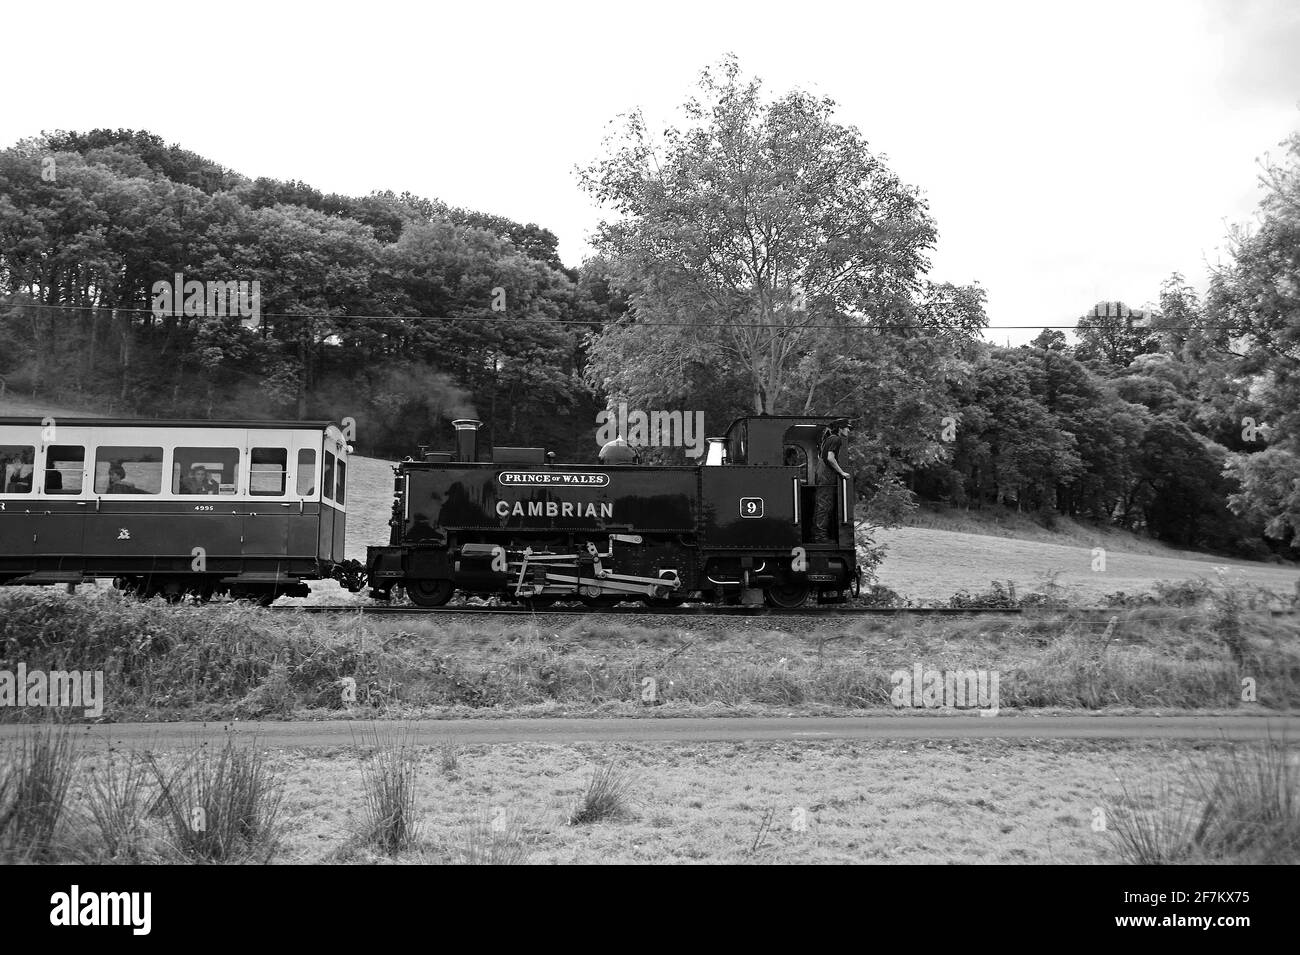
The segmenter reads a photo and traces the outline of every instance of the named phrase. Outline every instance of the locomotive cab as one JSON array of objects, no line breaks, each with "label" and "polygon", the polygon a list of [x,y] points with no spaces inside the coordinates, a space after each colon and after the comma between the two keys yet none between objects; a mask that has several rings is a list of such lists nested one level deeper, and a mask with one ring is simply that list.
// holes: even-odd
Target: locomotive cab
[{"label": "locomotive cab", "polygon": [[852,520],[854,493],[851,481],[839,480],[833,486],[834,501],[828,544],[813,544],[816,488],[816,467],[821,437],[833,418],[829,416],[805,416],[766,415],[735,419],[728,428],[724,442],[726,449],[726,463],[754,466],[784,467],[794,469],[793,520],[800,528],[800,542],[814,547],[853,548]]}]

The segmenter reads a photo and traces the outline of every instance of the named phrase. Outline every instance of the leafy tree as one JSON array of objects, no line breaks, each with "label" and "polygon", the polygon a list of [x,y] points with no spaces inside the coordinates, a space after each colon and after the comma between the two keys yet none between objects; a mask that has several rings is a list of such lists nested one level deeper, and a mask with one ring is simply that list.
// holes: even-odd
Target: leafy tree
[{"label": "leafy tree", "polygon": [[1137,356],[1155,352],[1159,347],[1158,338],[1147,325],[1151,317],[1147,312],[1132,310],[1122,302],[1099,302],[1089,313],[1079,317],[1075,331],[1079,341],[1074,353],[1078,359],[1091,364],[1104,371],[1112,371],[1126,368]]},{"label": "leafy tree", "polygon": [[1286,140],[1283,160],[1266,164],[1263,176],[1266,193],[1259,207],[1259,225],[1254,231],[1236,230],[1232,235],[1231,262],[1213,275],[1206,308],[1207,324],[1216,326],[1212,343],[1229,359],[1236,374],[1250,377],[1251,397],[1259,402],[1260,414],[1254,423],[1268,426],[1261,434],[1267,443],[1266,451],[1237,454],[1228,462],[1229,473],[1241,483],[1241,490],[1230,499],[1235,511],[1266,520],[1267,533],[1274,538],[1294,540],[1300,529],[1300,506],[1295,489],[1300,488],[1300,133]]},{"label": "leafy tree", "polygon": [[859,328],[867,320],[886,321],[910,301],[927,266],[925,251],[934,243],[935,229],[916,190],[906,186],[869,150],[859,131],[834,122],[835,102],[794,90],[765,104],[759,79],[744,80],[735,58],[726,58],[717,69],[701,73],[698,95],[685,103],[686,125],[665,129],[661,144],[654,142],[640,111],[631,112],[607,156],[581,171],[583,186],[620,216],[599,226],[596,243],[630,293],[628,320],[605,334],[620,335],[635,322],[659,323],[657,338],[665,354],[714,355],[714,362],[744,370],[752,411],[772,414],[804,399],[790,387],[795,368],[815,348],[816,327],[853,315]]}]

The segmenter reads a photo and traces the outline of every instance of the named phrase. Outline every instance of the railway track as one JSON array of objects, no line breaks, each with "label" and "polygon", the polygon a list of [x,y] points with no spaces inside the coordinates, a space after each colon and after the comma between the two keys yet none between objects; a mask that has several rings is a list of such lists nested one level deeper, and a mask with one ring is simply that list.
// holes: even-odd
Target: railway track
[{"label": "railway track", "polygon": [[[756,606],[626,607],[592,608],[583,607],[541,608],[483,606],[448,606],[433,608],[375,605],[338,605],[334,606],[275,606],[272,610],[282,613],[393,615],[492,615],[529,617],[584,616],[646,616],[653,617],[676,616],[701,617],[808,617],[812,618],[926,616],[938,617],[1009,616],[1036,616],[1063,614],[1103,617],[1116,616],[1133,608],[1076,608],[1054,609],[996,608],[900,608],[818,607],[790,609]],[[1295,615],[1295,610],[1271,610],[1252,612],[1274,616]]]}]

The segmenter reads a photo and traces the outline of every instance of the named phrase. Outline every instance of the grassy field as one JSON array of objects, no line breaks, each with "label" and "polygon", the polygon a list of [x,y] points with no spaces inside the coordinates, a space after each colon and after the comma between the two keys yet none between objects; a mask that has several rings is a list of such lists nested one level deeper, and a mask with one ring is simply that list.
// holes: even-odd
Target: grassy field
[{"label": "grassy field", "polygon": [[1227,580],[1233,584],[1260,587],[1285,597],[1300,594],[1300,567],[1268,563],[1236,561],[1154,547],[1144,540],[1144,551],[1121,549],[1138,540],[1130,535],[1106,535],[1115,542],[1105,546],[1105,570],[1092,570],[1095,556],[1092,547],[914,527],[880,531],[877,538],[889,548],[878,573],[879,583],[917,601],[942,599],[959,590],[983,591],[992,580],[1012,580],[1020,592],[1042,591],[1045,579],[1053,578],[1073,606],[1105,606],[1104,596],[1118,592],[1132,595],[1151,592],[1158,581],[1218,580],[1217,568],[1225,568]]},{"label": "grassy field", "polygon": [[[1228,749],[1220,744],[1181,745],[976,741],[901,744],[848,742],[570,745],[524,744],[459,746],[453,738],[437,749],[372,748],[361,726],[356,746],[335,752],[271,751],[256,772],[223,783],[272,808],[261,817],[280,838],[250,851],[259,860],[286,863],[384,862],[679,863],[1115,863],[1131,859],[1119,830],[1131,808],[1198,800],[1189,767]],[[188,753],[155,751],[126,812],[96,826],[91,808],[108,779],[118,786],[143,764],[135,753],[86,749],[69,769],[65,805],[45,848],[46,860],[106,859],[105,834],[122,837],[123,814],[135,819],[128,853],[119,837],[112,842],[117,861],[188,861],[171,818],[158,807],[156,780],[194,766]],[[372,836],[375,779],[402,783],[383,806],[398,805],[403,833],[387,847]],[[1295,859],[1293,812],[1280,850]],[[1286,756],[1293,785],[1295,751]]]}]

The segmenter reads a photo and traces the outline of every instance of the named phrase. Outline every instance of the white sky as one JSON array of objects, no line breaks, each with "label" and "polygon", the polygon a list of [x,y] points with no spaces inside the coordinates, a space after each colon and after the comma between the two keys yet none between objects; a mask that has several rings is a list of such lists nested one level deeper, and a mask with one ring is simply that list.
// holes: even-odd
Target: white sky
[{"label": "white sky", "polygon": [[[842,121],[858,126],[904,179],[925,189],[941,233],[931,278],[985,286],[993,325],[1069,324],[1099,299],[1122,299],[1134,306],[1156,299],[1160,280],[1177,268],[1200,286],[1230,223],[1248,221],[1259,196],[1256,161],[1300,124],[1300,4],[1293,0],[1082,3],[656,2],[627,5],[564,2],[367,3],[8,3],[0,22],[11,93],[0,116],[0,147],[51,129],[144,128],[244,174],[302,179],[321,189],[357,195],[391,187],[542,225],[558,234],[565,263],[579,264],[599,213],[578,186],[572,169],[597,157],[609,121],[636,105],[654,122],[673,121],[699,70],[730,50],[775,93],[796,85],[837,99]],[[1035,331],[994,331],[994,341],[1025,342]]]}]

